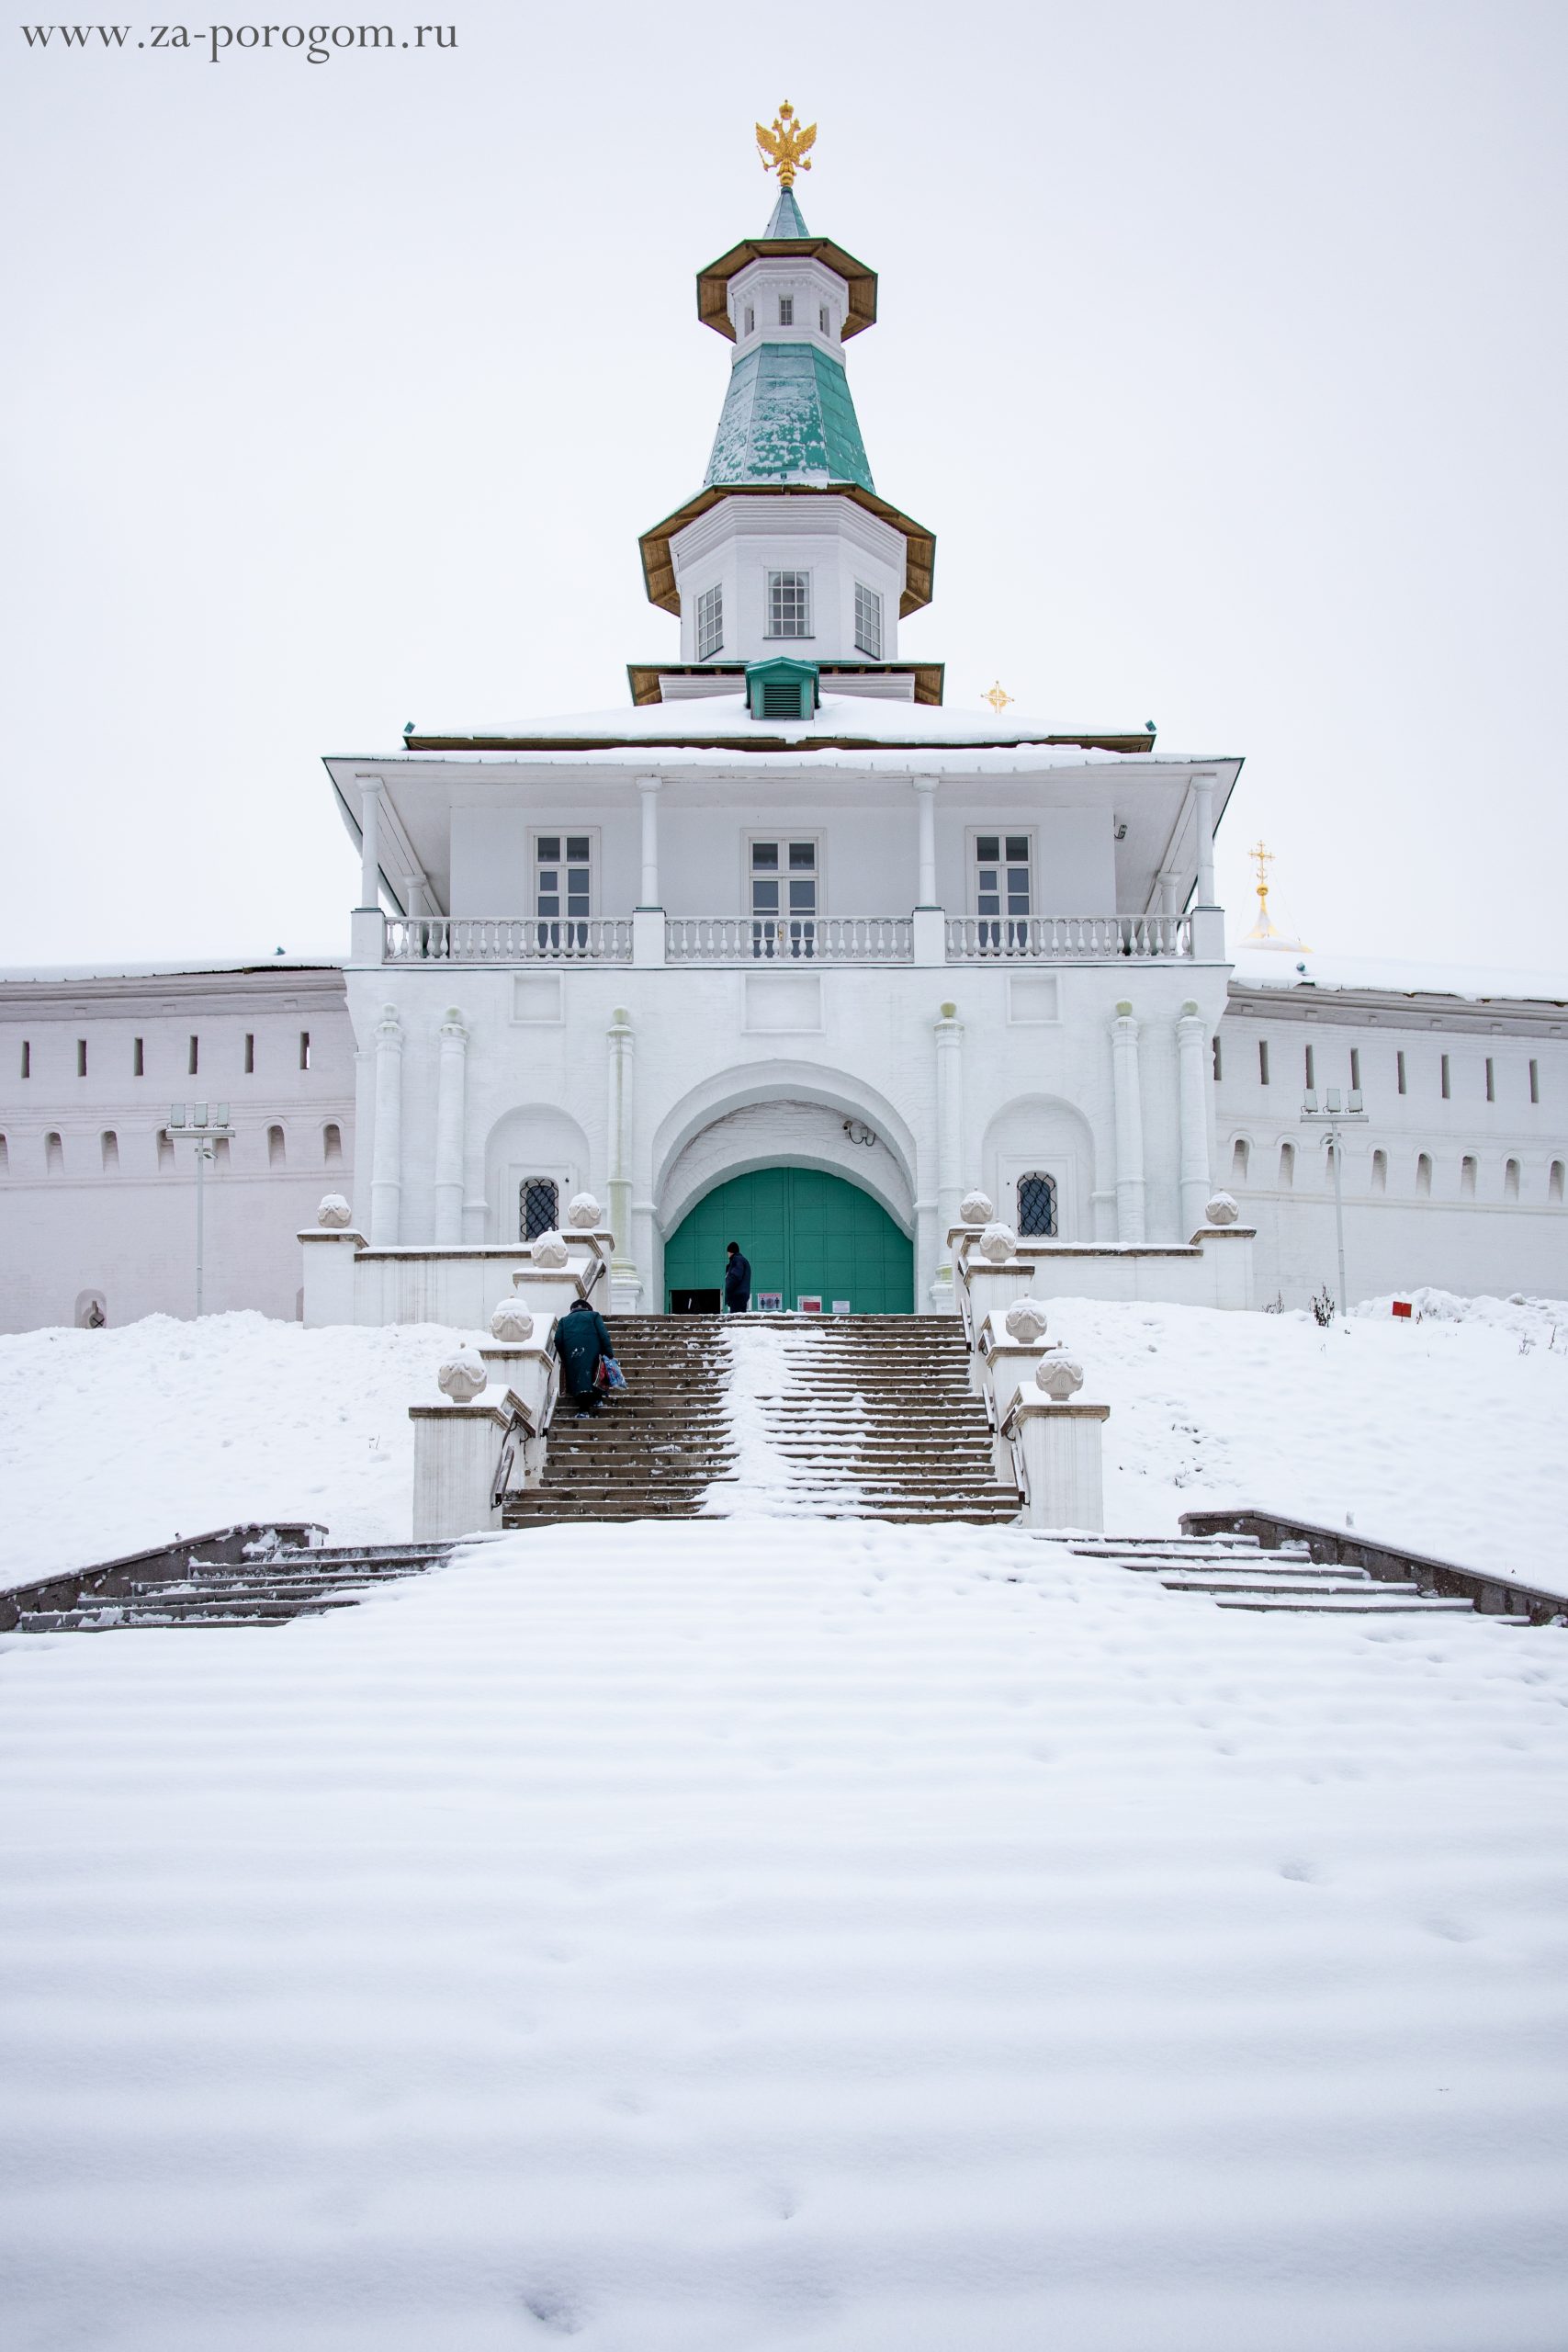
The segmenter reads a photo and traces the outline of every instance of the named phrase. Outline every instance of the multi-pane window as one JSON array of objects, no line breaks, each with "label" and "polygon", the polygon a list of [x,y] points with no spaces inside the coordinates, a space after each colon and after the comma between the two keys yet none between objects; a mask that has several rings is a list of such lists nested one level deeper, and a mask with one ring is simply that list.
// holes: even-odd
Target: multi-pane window
[{"label": "multi-pane window", "polygon": [[855,648],[874,661],[882,659],[882,596],[876,592],[857,582],[855,588]]},{"label": "multi-pane window", "polygon": [[779,298],[779,325],[786,327],[794,324],[794,305],[793,297],[784,296]]},{"label": "multi-pane window", "polygon": [[825,338],[830,335],[830,314],[827,306],[820,306],[819,311],[819,332]]},{"label": "multi-pane window", "polygon": [[530,1242],[545,1233],[557,1229],[558,1216],[558,1187],[553,1180],[537,1177],[524,1179],[519,1188],[519,1238],[525,1242]]},{"label": "multi-pane window", "polygon": [[981,943],[996,946],[1014,944],[1032,911],[1032,841],[1030,835],[979,835],[975,836],[974,888],[976,913],[981,920]]},{"label": "multi-pane window", "polygon": [[696,622],[696,659],[706,662],[720,651],[723,642],[723,599],[722,585],[716,583],[702,593],[697,601]]},{"label": "multi-pane window", "polygon": [[541,945],[556,947],[586,944],[587,932],[568,927],[584,926],[591,911],[592,882],[592,837],[539,833],[535,840],[535,912],[541,924]]},{"label": "multi-pane window", "polygon": [[1053,1238],[1057,1235],[1057,1186],[1055,1177],[1041,1171],[1033,1171],[1021,1176],[1018,1182],[1018,1230],[1021,1237]]},{"label": "multi-pane window", "polygon": [[769,636],[773,638],[806,639],[811,635],[810,596],[810,573],[800,571],[779,571],[769,573]]},{"label": "multi-pane window", "polygon": [[744,332],[749,337],[755,330],[755,311],[753,306],[749,305],[745,307],[744,319]]},{"label": "multi-pane window", "polygon": [[815,956],[818,889],[818,848],[815,841],[753,840],[750,845],[750,888],[753,956],[759,959],[809,958]]}]

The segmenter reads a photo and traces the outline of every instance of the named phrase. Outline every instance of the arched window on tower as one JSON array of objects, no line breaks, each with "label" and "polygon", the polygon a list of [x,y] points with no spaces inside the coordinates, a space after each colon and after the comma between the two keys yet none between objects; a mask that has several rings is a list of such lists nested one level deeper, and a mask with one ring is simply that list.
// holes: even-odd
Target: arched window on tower
[{"label": "arched window on tower", "polygon": [[1280,1145],[1279,1182],[1280,1189],[1289,1190],[1293,1188],[1295,1167],[1295,1148],[1292,1142],[1285,1141]]},{"label": "arched window on tower", "polygon": [[1430,1156],[1423,1152],[1418,1155],[1416,1165],[1416,1190],[1417,1197],[1429,1197],[1431,1192],[1432,1162]]},{"label": "arched window on tower", "polygon": [[271,1125],[267,1130],[267,1158],[269,1167],[283,1167],[286,1163],[286,1144],[284,1128],[279,1125]]},{"label": "arched window on tower", "polygon": [[1564,1164],[1561,1159],[1551,1162],[1549,1176],[1548,1193],[1549,1204],[1562,1204],[1564,1198]]},{"label": "arched window on tower", "polygon": [[1374,1194],[1386,1193],[1388,1159],[1386,1150],[1380,1148],[1373,1151],[1371,1166],[1371,1189]]},{"label": "arched window on tower", "polygon": [[530,1242],[544,1233],[557,1228],[558,1217],[558,1186],[549,1178],[536,1177],[524,1179],[519,1190],[519,1234],[522,1240]]},{"label": "arched window on tower", "polygon": [[1250,1145],[1246,1137],[1236,1137],[1233,1144],[1231,1172],[1231,1182],[1244,1184],[1247,1182],[1250,1156]]},{"label": "arched window on tower", "polygon": [[117,1131],[110,1130],[101,1133],[100,1145],[102,1170],[107,1175],[118,1173],[119,1160]]},{"label": "arched window on tower", "polygon": [[1055,1238],[1058,1232],[1058,1199],[1056,1180],[1044,1171],[1032,1171],[1020,1177],[1018,1183],[1018,1231],[1021,1238]]},{"label": "arched window on tower", "polygon": [[341,1129],[336,1123],[328,1123],[323,1128],[323,1160],[326,1165],[341,1164],[343,1158]]},{"label": "arched window on tower", "polygon": [[1516,1159],[1510,1159],[1506,1162],[1504,1187],[1505,1201],[1516,1202],[1519,1199],[1520,1182],[1520,1162]]}]

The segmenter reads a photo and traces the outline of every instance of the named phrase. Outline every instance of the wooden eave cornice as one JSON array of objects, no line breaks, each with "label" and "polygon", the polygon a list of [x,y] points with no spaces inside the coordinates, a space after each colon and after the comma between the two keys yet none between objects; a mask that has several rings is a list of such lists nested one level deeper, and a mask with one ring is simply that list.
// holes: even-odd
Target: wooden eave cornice
[{"label": "wooden eave cornice", "polygon": [[[823,662],[814,664],[822,677],[873,674],[913,677],[915,703],[941,707],[943,699],[945,663]],[[634,707],[658,706],[662,700],[659,682],[663,675],[732,677],[743,683],[748,665],[739,662],[699,663],[668,662],[627,665],[627,673]]]},{"label": "wooden eave cornice", "polygon": [[907,538],[906,583],[900,601],[901,618],[929,605],[933,594],[935,536],[882,498],[856,484],[823,483],[750,482],[708,486],[686,502],[683,506],[639,537],[639,544],[649,600],[678,616],[682,608],[670,543],[674,536],[724,499],[735,497],[836,496],[848,499],[902,532]]},{"label": "wooden eave cornice", "polygon": [[701,271],[696,280],[699,319],[732,342],[737,340],[728,311],[728,285],[749,263],[764,257],[803,257],[818,260],[842,278],[849,288],[849,310],[841,334],[845,340],[876,322],[877,276],[829,239],[810,237],[787,240],[747,239]]}]

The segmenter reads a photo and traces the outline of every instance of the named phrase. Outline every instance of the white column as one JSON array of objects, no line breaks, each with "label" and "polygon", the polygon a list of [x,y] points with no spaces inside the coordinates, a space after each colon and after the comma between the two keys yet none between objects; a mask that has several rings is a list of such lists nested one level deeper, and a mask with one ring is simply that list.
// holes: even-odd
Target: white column
[{"label": "white column", "polygon": [[1197,889],[1195,905],[1207,910],[1215,904],[1213,837],[1213,801],[1215,778],[1210,775],[1200,775],[1193,778],[1197,822]]},{"label": "white column", "polygon": [[401,1174],[401,1095],[403,1033],[396,1007],[386,1004],[375,1033],[375,1100],[371,1179],[370,1241],[373,1247],[395,1247],[400,1239]]},{"label": "white column", "polygon": [[642,1290],[635,1253],[633,1229],[631,1158],[634,1110],[634,1035],[627,1010],[616,1007],[608,1030],[607,1182],[609,1220],[614,1238],[611,1265],[611,1306],[619,1313],[635,1310]]},{"label": "white column", "polygon": [[918,798],[919,820],[919,865],[918,906],[924,910],[938,906],[936,868],[935,799],[939,780],[934,776],[919,776],[912,779]]},{"label": "white column", "polygon": [[404,899],[406,913],[411,918],[417,918],[424,913],[423,877],[415,873],[404,876]]},{"label": "white column", "polygon": [[1204,1214],[1212,1191],[1209,1148],[1209,1123],[1205,1057],[1209,1046],[1207,1026],[1195,1002],[1187,1002],[1177,1023],[1179,1070],[1180,1239],[1189,1240],[1204,1228]]},{"label": "white column", "polygon": [[466,1055],[468,1035],[457,1007],[447,1011],[439,1036],[435,1141],[434,1240],[442,1245],[460,1245],[464,1238]]},{"label": "white column", "polygon": [[362,798],[361,820],[361,869],[360,907],[376,910],[380,905],[379,862],[379,811],[382,785],[379,778],[366,776],[358,779]]},{"label": "white column", "polygon": [[963,1026],[956,1015],[956,1005],[947,1001],[934,1025],[936,1050],[937,1234],[938,1264],[931,1295],[939,1311],[956,1311],[949,1231],[958,1224],[964,1181],[963,1155]]},{"label": "white column", "polygon": [[638,906],[641,910],[662,910],[660,876],[658,811],[661,781],[658,776],[645,775],[637,779],[641,806],[641,876]]},{"label": "white column", "polygon": [[1122,1244],[1142,1244],[1145,1238],[1144,1154],[1138,1048],[1139,1027],[1129,1002],[1120,1002],[1111,1027],[1115,1111],[1117,1240]]},{"label": "white column", "polygon": [[1174,870],[1161,871],[1158,878],[1160,894],[1160,912],[1167,917],[1175,917],[1179,913],[1179,876]]}]

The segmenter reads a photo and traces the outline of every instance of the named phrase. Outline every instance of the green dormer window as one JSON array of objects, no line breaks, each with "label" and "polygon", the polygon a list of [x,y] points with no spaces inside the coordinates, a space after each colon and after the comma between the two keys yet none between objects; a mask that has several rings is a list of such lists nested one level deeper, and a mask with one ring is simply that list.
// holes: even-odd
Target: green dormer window
[{"label": "green dormer window", "polygon": [[749,666],[746,673],[747,694],[752,718],[761,720],[808,720],[814,716],[819,699],[818,669],[815,665],[784,657]]}]

